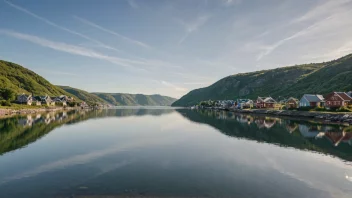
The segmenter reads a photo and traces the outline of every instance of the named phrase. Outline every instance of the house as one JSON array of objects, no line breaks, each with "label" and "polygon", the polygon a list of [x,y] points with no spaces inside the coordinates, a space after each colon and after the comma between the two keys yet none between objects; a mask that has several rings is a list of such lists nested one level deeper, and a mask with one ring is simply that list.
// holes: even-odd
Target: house
[{"label": "house", "polygon": [[300,100],[299,103],[299,107],[322,107],[324,104],[324,97],[322,95],[310,94],[304,94]]},{"label": "house", "polygon": [[293,97],[291,97],[287,99],[285,103],[286,108],[291,109],[298,108],[299,104],[299,100]]},{"label": "house", "polygon": [[52,100],[49,96],[45,95],[47,96],[36,96],[35,99],[41,102],[42,105],[53,106],[55,105],[55,102],[53,101]]},{"label": "house", "polygon": [[67,96],[63,95],[60,96],[51,98],[53,99],[51,100],[58,104],[62,104],[62,106],[67,106],[67,103],[69,99]]},{"label": "house", "polygon": [[348,92],[347,93],[351,98],[352,96],[352,91],[350,91]]},{"label": "house", "polygon": [[258,97],[256,101],[256,107],[259,108],[274,108],[276,103],[278,103],[271,97]]},{"label": "house", "polygon": [[32,105],[40,106],[41,105],[41,101],[37,100],[34,96],[32,100]]},{"label": "house", "polygon": [[27,95],[23,93],[23,94],[17,96],[17,102],[21,104],[31,105],[32,103],[32,95]]},{"label": "house", "polygon": [[253,108],[253,106],[254,102],[252,100],[248,99],[237,99],[235,105],[236,103],[236,108],[241,109]]},{"label": "house", "polygon": [[351,104],[352,100],[352,97],[347,94],[348,93],[342,92],[333,92],[327,95],[326,94],[325,101],[325,107],[329,108],[336,108],[345,107],[350,104]]}]

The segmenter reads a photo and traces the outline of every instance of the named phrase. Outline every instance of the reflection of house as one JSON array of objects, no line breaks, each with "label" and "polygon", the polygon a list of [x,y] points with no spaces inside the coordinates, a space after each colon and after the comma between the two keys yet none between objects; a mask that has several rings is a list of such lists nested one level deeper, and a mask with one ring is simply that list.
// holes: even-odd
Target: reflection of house
[{"label": "reflection of house", "polygon": [[297,124],[293,122],[288,122],[290,123],[286,124],[286,129],[290,132],[288,133],[292,133],[297,129],[298,125]]},{"label": "reflection of house", "polygon": [[295,98],[291,97],[285,102],[286,109],[287,108],[291,108],[289,109],[298,108],[299,104],[299,100]]},{"label": "reflection of house", "polygon": [[271,118],[259,118],[255,120],[256,125],[257,123],[258,128],[264,128],[264,127],[269,129],[270,128],[272,127],[276,124],[276,120]]},{"label": "reflection of house", "polygon": [[264,126],[269,129],[270,128],[272,127],[276,124],[276,120],[274,119],[265,119],[264,122]]},{"label": "reflection of house", "polygon": [[334,146],[338,146],[341,142],[343,142],[347,143],[351,145],[352,141],[352,133],[346,132],[325,132],[323,136],[330,140],[334,145]]},{"label": "reflection of house", "polygon": [[258,97],[256,101],[256,107],[259,108],[274,108],[276,103],[276,102],[273,98],[269,97]]},{"label": "reflection of house", "polygon": [[31,105],[32,103],[32,95],[27,95],[23,93],[23,94],[17,96],[17,102],[21,104]]},{"label": "reflection of house", "polygon": [[299,102],[299,106],[302,107],[321,107],[323,106],[324,98],[322,95],[305,94],[304,94],[300,101]]},{"label": "reflection of house", "polygon": [[343,92],[335,92],[328,94],[325,98],[325,106],[328,108],[337,108],[341,107],[346,106],[350,103],[351,103],[352,99],[347,93]]},{"label": "reflection of house", "polygon": [[298,125],[299,129],[299,130],[302,135],[302,136],[310,138],[317,137],[320,132],[319,131],[319,126],[314,125],[310,126],[301,124]]},{"label": "reflection of house", "polygon": [[18,124],[21,126],[31,126],[33,122],[32,116],[31,115],[27,115],[26,117],[21,118],[18,120]]}]

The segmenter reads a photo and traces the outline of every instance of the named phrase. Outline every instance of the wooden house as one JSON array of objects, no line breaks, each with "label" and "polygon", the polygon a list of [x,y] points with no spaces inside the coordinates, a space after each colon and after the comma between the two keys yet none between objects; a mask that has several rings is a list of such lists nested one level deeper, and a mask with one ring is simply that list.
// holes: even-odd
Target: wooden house
[{"label": "wooden house", "polygon": [[344,92],[333,92],[327,95],[326,94],[325,101],[325,107],[329,109],[334,108],[346,107],[347,106],[350,104],[351,104],[352,100],[351,96]]},{"label": "wooden house", "polygon": [[288,98],[285,102],[285,104],[286,108],[291,109],[298,108],[299,106],[299,100],[293,97]]},{"label": "wooden house", "polygon": [[278,103],[271,97],[258,97],[256,101],[256,108],[275,108],[275,104]]},{"label": "wooden house", "polygon": [[52,100],[49,96],[36,96],[35,99],[41,102],[42,105],[53,106],[55,105],[55,102],[53,101]]},{"label": "wooden house", "polygon": [[324,97],[322,95],[310,94],[304,94],[300,100],[299,103],[299,107],[323,107],[324,105]]}]

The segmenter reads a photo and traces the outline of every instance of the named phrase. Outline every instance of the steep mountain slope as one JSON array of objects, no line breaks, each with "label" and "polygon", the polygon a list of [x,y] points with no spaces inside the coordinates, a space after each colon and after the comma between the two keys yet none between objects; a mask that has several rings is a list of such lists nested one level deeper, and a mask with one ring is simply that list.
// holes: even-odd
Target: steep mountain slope
[{"label": "steep mountain slope", "polygon": [[159,94],[153,95],[134,94],[116,93],[93,93],[105,101],[106,101],[111,104],[119,106],[170,106],[177,99],[171,97],[158,95]]},{"label": "steep mountain slope", "polygon": [[33,93],[36,95],[44,95],[46,94],[50,96],[55,96],[64,95],[73,96],[62,89],[58,87],[53,85],[45,79],[32,71],[14,63],[9,62],[0,60],[0,88],[7,88],[12,90],[16,93]]},{"label": "steep mountain slope", "polygon": [[345,91],[352,90],[352,55],[349,55],[336,60],[324,63],[308,64],[253,72],[238,74],[226,77],[207,87],[193,90],[171,105],[174,106],[188,106],[196,104],[200,101],[209,99],[216,100],[226,99],[247,98],[255,99],[258,96],[287,97],[291,96],[300,97],[305,93],[318,93],[325,94],[335,90],[338,91]]},{"label": "steep mountain slope", "polygon": [[108,102],[100,98],[96,95],[88,92],[86,91],[71,87],[67,86],[59,86],[58,84],[58,87],[62,88],[62,89],[71,94],[84,101],[89,104],[97,103],[101,103],[105,104],[108,103]]}]

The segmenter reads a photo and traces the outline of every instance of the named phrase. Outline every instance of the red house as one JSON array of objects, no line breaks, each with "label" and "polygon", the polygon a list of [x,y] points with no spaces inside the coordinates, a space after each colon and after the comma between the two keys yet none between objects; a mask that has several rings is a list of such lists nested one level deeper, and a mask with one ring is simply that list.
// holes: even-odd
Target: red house
[{"label": "red house", "polygon": [[258,97],[256,101],[256,107],[259,108],[274,108],[276,103],[277,103],[273,98],[269,97]]},{"label": "red house", "polygon": [[328,94],[325,98],[325,106],[328,108],[335,108],[344,107],[351,103],[352,101],[352,99],[347,93],[343,92],[335,92]]}]

